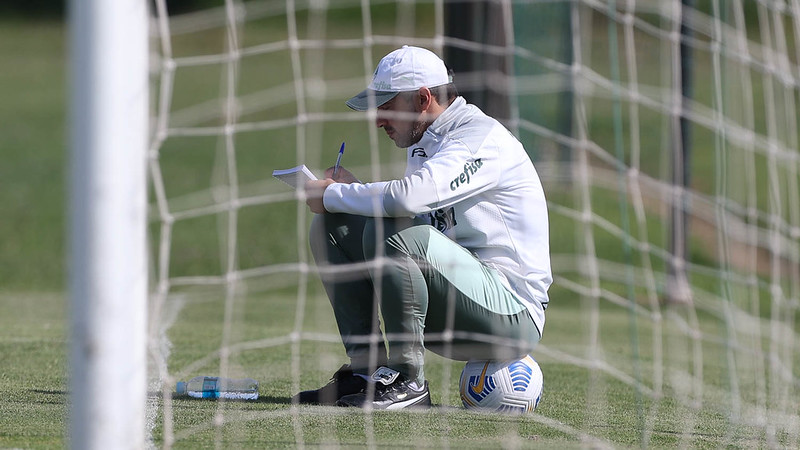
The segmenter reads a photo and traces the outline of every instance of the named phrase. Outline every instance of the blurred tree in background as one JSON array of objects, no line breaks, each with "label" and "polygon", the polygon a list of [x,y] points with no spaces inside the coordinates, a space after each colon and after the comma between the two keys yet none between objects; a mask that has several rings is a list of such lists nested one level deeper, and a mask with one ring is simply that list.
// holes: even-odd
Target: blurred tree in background
[{"label": "blurred tree in background", "polygon": [[[16,17],[25,18],[60,18],[64,17],[68,6],[69,0],[2,0],[0,3],[0,17],[5,18],[12,18]],[[215,6],[219,6],[224,3],[222,0],[167,0],[167,5],[168,9],[171,14],[183,13],[191,11],[200,10]],[[155,0],[150,0],[151,5]]]},{"label": "blurred tree in background", "polygon": [[[40,18],[59,18],[64,16],[69,0],[0,0],[0,18],[17,17]],[[224,0],[167,0],[167,7],[171,15],[204,9],[224,4]],[[757,21],[757,1],[747,1],[743,3],[746,21],[749,23]],[[712,11],[712,0],[697,0],[696,9],[700,11]],[[152,4],[156,0],[147,0]],[[241,0],[245,2],[252,0]]]},{"label": "blurred tree in background", "polygon": [[2,0],[0,3],[0,16],[5,18],[12,17],[47,18],[56,18],[63,17],[66,7],[66,1],[62,0]]}]

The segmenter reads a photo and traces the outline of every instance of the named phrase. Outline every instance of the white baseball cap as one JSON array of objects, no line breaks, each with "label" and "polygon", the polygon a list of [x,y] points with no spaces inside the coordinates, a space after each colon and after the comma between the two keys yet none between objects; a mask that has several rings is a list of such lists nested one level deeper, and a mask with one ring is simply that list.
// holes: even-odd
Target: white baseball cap
[{"label": "white baseball cap", "polygon": [[374,73],[372,81],[366,89],[355,96],[346,101],[346,105],[355,110],[364,111],[369,108],[369,97],[374,96],[374,107],[381,106],[403,91],[413,91],[423,87],[434,87],[444,85],[452,82],[445,64],[435,53],[423,48],[405,45],[401,48],[393,51],[381,59]]}]

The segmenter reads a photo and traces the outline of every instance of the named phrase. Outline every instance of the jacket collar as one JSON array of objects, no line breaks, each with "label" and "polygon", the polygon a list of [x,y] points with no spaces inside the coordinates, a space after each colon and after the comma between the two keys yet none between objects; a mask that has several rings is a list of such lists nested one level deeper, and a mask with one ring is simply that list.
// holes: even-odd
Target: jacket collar
[{"label": "jacket collar", "polygon": [[425,132],[432,134],[434,138],[440,138],[455,127],[468,112],[469,109],[465,99],[459,95],[434,121]]}]

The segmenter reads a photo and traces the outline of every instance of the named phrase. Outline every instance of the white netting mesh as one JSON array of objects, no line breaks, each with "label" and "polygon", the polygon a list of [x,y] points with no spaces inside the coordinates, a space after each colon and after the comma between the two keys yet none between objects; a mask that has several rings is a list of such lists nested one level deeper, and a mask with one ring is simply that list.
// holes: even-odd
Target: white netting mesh
[{"label": "white netting mesh", "polygon": [[[168,16],[169,1],[155,1],[153,25],[153,108],[151,157],[153,262],[151,343],[153,386],[164,394],[152,402],[152,437],[156,446],[201,445],[408,445],[447,447],[465,443],[522,446],[534,439],[602,445],[722,445],[797,446],[800,442],[800,411],[797,316],[800,297],[800,113],[800,0],[721,1],[489,1],[501,10],[502,46],[447,36],[448,7],[472,7],[479,2],[409,1],[220,1],[217,7]],[[308,208],[269,173],[303,163],[316,170],[331,166],[341,141],[348,138],[347,167],[369,181],[401,175],[404,155],[378,134],[370,115],[347,110],[342,102],[365,87],[380,56],[403,44],[423,45],[441,54],[447,46],[479,55],[506,56],[507,67],[476,69],[455,82],[463,89],[491,84],[490,89],[508,95],[510,110],[504,119],[530,151],[549,198],[554,281],[545,337],[536,353],[545,374],[545,398],[536,413],[524,419],[502,419],[475,438],[465,423],[475,419],[460,410],[455,380],[462,365],[436,359],[430,373],[439,413],[398,418],[425,431],[409,436],[384,429],[385,416],[366,414],[352,428],[350,411],[291,407],[288,398],[301,388],[323,383],[344,360],[332,316],[307,249]],[[175,403],[170,392],[176,380],[206,373],[261,379],[263,403],[250,404]],[[283,430],[261,435],[235,423]],[[682,136],[691,144],[686,154],[680,153]],[[690,94],[681,84],[691,79]]]}]

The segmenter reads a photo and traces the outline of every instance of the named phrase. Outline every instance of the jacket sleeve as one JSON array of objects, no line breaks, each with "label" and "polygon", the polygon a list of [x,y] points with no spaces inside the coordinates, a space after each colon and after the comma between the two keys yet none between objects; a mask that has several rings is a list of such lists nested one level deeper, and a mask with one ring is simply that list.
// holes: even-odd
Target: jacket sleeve
[{"label": "jacket sleeve", "polygon": [[401,179],[363,184],[332,184],[325,191],[323,201],[327,211],[337,213],[346,213],[377,217],[395,217],[414,216],[450,206],[496,185],[500,172],[497,156],[497,146],[489,142],[480,143],[472,148],[461,141],[449,141],[419,169]]}]

